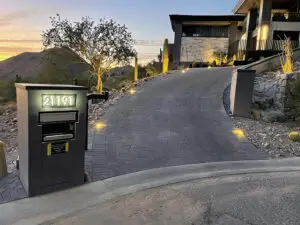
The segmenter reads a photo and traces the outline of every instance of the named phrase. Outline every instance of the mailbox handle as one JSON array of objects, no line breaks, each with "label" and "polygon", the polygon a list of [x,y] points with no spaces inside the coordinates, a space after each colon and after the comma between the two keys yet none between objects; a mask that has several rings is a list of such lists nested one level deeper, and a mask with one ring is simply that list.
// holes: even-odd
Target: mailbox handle
[{"label": "mailbox handle", "polygon": [[61,134],[59,135],[53,135],[45,136],[43,137],[43,141],[49,141],[62,140],[67,139],[71,139],[75,136],[72,134]]}]

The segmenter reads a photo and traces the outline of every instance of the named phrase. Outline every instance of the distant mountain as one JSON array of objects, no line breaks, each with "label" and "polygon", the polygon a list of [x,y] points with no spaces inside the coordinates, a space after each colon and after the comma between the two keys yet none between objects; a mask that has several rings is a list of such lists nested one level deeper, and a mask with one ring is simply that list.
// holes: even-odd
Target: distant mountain
[{"label": "distant mountain", "polygon": [[90,66],[82,59],[76,54],[70,50],[63,48],[53,48],[40,52],[26,52],[10,58],[0,62],[0,81],[6,81],[15,80],[17,74],[22,80],[37,82],[40,80],[42,82],[57,83],[57,81],[53,81],[58,79],[58,83],[62,83],[66,82],[66,80],[70,81],[75,77],[79,77],[84,74],[86,74]]}]

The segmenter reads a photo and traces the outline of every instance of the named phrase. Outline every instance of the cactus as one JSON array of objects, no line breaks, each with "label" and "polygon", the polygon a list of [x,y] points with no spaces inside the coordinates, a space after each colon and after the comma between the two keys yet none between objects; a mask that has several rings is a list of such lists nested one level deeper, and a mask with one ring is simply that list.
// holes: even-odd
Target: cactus
[{"label": "cactus", "polygon": [[134,81],[137,81],[138,79],[138,59],[139,58],[135,57],[135,61],[134,76]]},{"label": "cactus", "polygon": [[163,71],[161,72],[166,73],[168,73],[169,61],[169,54],[168,43],[168,39],[165,39],[163,49]]},{"label": "cactus", "polygon": [[290,140],[296,142],[300,142],[300,136],[299,132],[291,132],[288,136]]},{"label": "cactus", "polygon": [[285,38],[284,42],[283,40],[282,50],[282,54],[280,55],[280,59],[283,72],[284,74],[292,73],[294,70],[293,53],[292,44],[290,39],[286,37]]}]

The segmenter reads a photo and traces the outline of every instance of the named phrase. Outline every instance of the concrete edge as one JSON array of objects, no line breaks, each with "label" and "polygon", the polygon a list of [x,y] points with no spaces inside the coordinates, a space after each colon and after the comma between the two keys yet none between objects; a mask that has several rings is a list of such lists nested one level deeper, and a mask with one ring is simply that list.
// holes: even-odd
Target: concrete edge
[{"label": "concrete edge", "polygon": [[54,221],[60,218],[67,217],[75,213],[84,209],[112,199],[136,192],[167,185],[201,179],[206,179],[227,176],[249,174],[300,171],[300,158],[290,158],[292,159],[272,160],[248,161],[225,162],[209,163],[188,165],[171,167],[148,170],[112,178],[102,181],[92,183],[75,188],[55,193],[29,199],[25,199],[0,205],[0,224],[16,224],[28,225],[45,223],[50,221]]},{"label": "concrete edge", "polygon": [[231,114],[230,105],[230,95],[231,83],[229,83],[225,88],[223,92],[223,106],[224,110],[228,116],[229,115]]}]

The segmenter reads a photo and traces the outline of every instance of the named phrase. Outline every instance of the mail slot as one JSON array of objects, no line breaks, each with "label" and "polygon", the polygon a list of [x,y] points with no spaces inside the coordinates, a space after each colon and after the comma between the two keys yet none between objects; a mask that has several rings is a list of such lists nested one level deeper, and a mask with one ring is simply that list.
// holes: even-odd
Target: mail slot
[{"label": "mail slot", "polygon": [[57,190],[79,185],[84,183],[84,159],[87,130],[87,101],[87,91],[85,87],[70,85],[52,85],[30,84],[16,84],[18,117],[18,139],[20,179],[29,196],[33,196],[51,192]]}]

